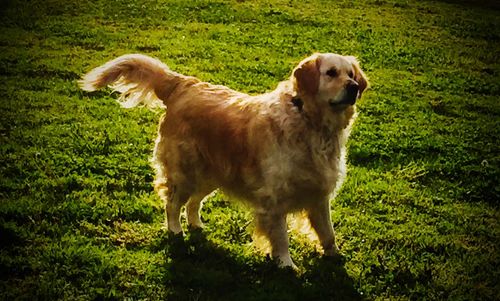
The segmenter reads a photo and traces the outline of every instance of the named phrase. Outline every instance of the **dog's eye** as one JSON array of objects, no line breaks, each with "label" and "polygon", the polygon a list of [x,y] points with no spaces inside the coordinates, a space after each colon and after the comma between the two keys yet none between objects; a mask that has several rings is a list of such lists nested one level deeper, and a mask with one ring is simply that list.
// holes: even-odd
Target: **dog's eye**
[{"label": "dog's eye", "polygon": [[352,79],[354,75],[353,71],[351,69],[348,73],[348,76]]},{"label": "dog's eye", "polygon": [[330,76],[331,77],[336,77],[338,74],[336,69],[334,68],[329,69],[326,73],[326,75]]}]

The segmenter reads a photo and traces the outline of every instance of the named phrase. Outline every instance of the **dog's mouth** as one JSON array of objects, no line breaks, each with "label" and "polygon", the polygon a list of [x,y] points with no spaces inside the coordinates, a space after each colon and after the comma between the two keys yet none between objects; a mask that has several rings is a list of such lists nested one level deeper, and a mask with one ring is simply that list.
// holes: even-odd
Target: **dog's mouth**
[{"label": "dog's mouth", "polygon": [[352,98],[344,98],[343,100],[335,102],[331,101],[329,103],[330,107],[334,108],[335,109],[341,108],[354,105],[356,101],[356,97]]},{"label": "dog's mouth", "polygon": [[357,95],[347,95],[344,97],[339,101],[329,101],[329,104],[331,108],[335,109],[339,109],[354,105],[355,104],[357,99]]},{"label": "dog's mouth", "polygon": [[340,100],[341,101],[330,100],[329,103],[332,108],[336,109],[354,105],[355,104],[358,97],[358,94],[359,90],[357,84],[355,85],[349,86],[347,87],[343,96]]}]

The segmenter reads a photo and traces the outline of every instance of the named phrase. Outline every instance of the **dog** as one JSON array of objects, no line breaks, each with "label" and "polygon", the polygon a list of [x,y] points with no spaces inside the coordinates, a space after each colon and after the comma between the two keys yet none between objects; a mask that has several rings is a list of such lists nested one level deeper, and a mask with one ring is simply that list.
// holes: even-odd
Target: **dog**
[{"label": "dog", "polygon": [[203,227],[200,212],[204,197],[219,187],[228,195],[249,205],[253,212],[256,232],[268,240],[272,257],[283,267],[295,267],[290,255],[287,231],[287,214],[303,211],[317,235],[325,256],[340,256],[330,215],[330,201],[343,182],[346,172],[346,142],[356,116],[356,102],[370,84],[356,57],[327,53],[316,53],[301,61],[293,71],[289,79],[279,83],[275,90],[261,95],[248,95],[220,85],[215,85],[172,71],[159,60],[140,54],[123,55],[87,73],[79,83],[83,90],[92,91],[109,85],[121,94],[119,99],[125,108],[142,104],[150,107],[159,106],[166,109],[161,118],[152,161],[156,170],[155,189],[164,203],[168,230],[177,234],[182,233],[180,218],[181,209],[185,205],[188,225],[193,228]]}]

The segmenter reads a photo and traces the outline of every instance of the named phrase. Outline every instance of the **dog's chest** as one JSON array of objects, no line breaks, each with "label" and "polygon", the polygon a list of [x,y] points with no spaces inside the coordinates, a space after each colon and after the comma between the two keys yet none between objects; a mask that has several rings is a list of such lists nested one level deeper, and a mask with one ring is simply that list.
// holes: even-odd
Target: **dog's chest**
[{"label": "dog's chest", "polygon": [[263,170],[265,174],[266,182],[267,186],[274,191],[274,193],[285,195],[298,195],[314,193],[323,195],[331,193],[335,187],[338,179],[343,176],[345,168],[345,139],[339,135],[324,137],[318,135],[303,139],[299,142],[291,143],[284,143],[274,148],[265,161]]}]

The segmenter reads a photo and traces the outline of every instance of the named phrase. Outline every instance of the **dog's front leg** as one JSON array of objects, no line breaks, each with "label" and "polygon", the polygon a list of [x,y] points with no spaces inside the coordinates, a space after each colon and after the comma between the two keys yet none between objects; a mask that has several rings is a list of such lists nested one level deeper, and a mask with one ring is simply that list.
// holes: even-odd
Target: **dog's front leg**
[{"label": "dog's front leg", "polygon": [[339,256],[339,250],[336,244],[335,235],[334,229],[331,221],[330,210],[330,203],[328,199],[326,199],[316,204],[308,209],[308,215],[311,225],[317,234],[326,256]]},{"label": "dog's front leg", "polygon": [[289,244],[287,232],[286,214],[255,213],[256,227],[256,231],[266,237],[270,243],[271,247],[271,255],[273,259],[277,259],[280,267],[289,267],[296,268],[296,267],[291,258],[289,251]]}]

